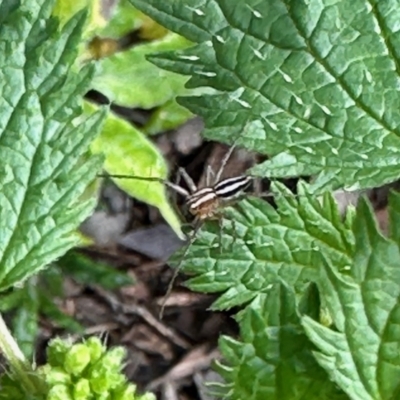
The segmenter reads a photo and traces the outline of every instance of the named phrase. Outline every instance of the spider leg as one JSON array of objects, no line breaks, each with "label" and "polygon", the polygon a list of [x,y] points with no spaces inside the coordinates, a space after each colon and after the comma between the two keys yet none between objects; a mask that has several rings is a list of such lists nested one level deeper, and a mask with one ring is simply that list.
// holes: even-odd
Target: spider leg
[{"label": "spider leg", "polygon": [[[178,203],[176,194],[180,194],[181,195],[185,198],[186,198],[191,195],[190,194],[187,190],[183,188],[179,185],[181,176],[181,175],[178,169],[178,173],[176,175],[175,181],[173,182],[165,182],[165,185],[171,189],[172,189],[172,194],[171,192],[170,198],[171,202],[176,206]],[[176,212],[180,215],[181,218],[183,218],[183,215],[181,211],[178,207],[174,207],[176,208]]]},{"label": "spider leg", "polygon": [[256,194],[254,195],[258,196],[261,195],[262,191],[261,179],[257,177],[253,177],[252,184],[252,188],[251,192]]},{"label": "spider leg", "polygon": [[233,249],[236,244],[238,238],[238,234],[236,225],[236,221],[235,220],[231,220],[232,226],[232,239],[233,237],[232,245]]},{"label": "spider leg", "polygon": [[224,221],[223,216],[222,214],[218,214],[218,217],[219,233],[218,237],[219,249],[221,255],[223,251],[223,241],[222,243],[223,235],[223,230],[224,226],[223,225]]},{"label": "spider leg", "polygon": [[164,184],[168,181],[161,178],[155,177],[145,177],[132,175],[118,174],[99,173],[99,174],[95,175],[100,178],[107,178],[124,179],[137,180],[141,181],[158,182]]},{"label": "spider leg", "polygon": [[212,177],[216,178],[215,177],[215,173],[212,168],[211,165],[208,165],[207,167],[206,182],[206,186],[209,187],[212,185],[211,180]]},{"label": "spider leg", "polygon": [[215,177],[214,185],[215,184],[217,184],[220,180],[225,167],[231,156],[236,146],[235,142],[230,148],[223,158],[219,169]]},{"label": "spider leg", "polygon": [[172,189],[176,192],[180,194],[185,197],[188,197],[190,194],[187,190],[181,187],[180,186],[170,182],[166,181],[165,184],[167,186]]},{"label": "spider leg", "polygon": [[174,283],[177,277],[180,270],[182,264],[189,250],[195,239],[198,232],[202,225],[202,221],[198,218],[195,222],[194,228],[188,239],[188,243],[185,248],[182,254],[176,267],[175,267],[173,275],[169,284],[165,295],[162,302],[161,307],[159,314],[159,319],[162,320],[166,304],[167,301],[172,291]]},{"label": "spider leg", "polygon": [[192,193],[198,190],[194,182],[187,172],[186,172],[184,168],[180,167],[178,170],[178,174],[183,178]]}]

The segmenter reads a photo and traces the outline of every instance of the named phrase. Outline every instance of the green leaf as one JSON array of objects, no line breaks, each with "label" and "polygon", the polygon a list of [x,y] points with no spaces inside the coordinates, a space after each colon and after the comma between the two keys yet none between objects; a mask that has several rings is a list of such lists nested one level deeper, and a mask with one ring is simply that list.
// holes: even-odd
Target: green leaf
[{"label": "green leaf", "polygon": [[39,275],[40,279],[38,281],[37,286],[39,291],[46,294],[51,299],[58,297],[63,296],[64,290],[65,277],[62,273],[61,269],[57,266],[58,260],[51,264],[53,265],[49,268],[44,271]]},{"label": "green leaf", "polygon": [[19,4],[19,0],[9,0],[11,1],[1,2],[0,5],[0,24],[1,24],[8,18],[9,14],[10,14],[18,8]]},{"label": "green leaf", "polygon": [[111,19],[101,32],[99,34],[103,37],[107,37],[117,39],[119,39],[129,33],[137,29],[142,25],[143,17],[144,17],[142,13],[130,4],[129,0],[119,0],[116,6]]},{"label": "green leaf", "polygon": [[400,174],[399,152],[400,146],[400,115],[397,111],[399,100],[398,92],[400,55],[397,49],[400,45],[397,33],[397,21],[400,17],[400,8],[397,1],[381,1],[323,2],[287,0],[248,0],[237,2],[233,8],[231,0],[177,0],[172,3],[155,0],[130,0],[134,5],[163,25],[199,44],[184,51],[153,56],[149,59],[161,67],[171,71],[191,76],[187,87],[210,86],[220,91],[218,95],[185,98],[179,102],[205,119],[207,138],[232,143],[233,138],[243,135],[236,144],[269,156],[269,160],[252,169],[251,174],[267,177],[280,177],[316,175],[313,189],[327,189],[346,185],[355,188],[374,187],[397,179]]},{"label": "green leaf", "polygon": [[[267,295],[260,296],[258,300],[247,307],[240,319],[241,337],[240,342],[230,337],[223,337],[220,341],[220,347],[227,364],[219,366],[218,370],[225,379],[229,382],[226,388],[229,393],[229,398],[235,400],[249,399],[256,400],[281,399],[279,400],[313,399],[318,400],[347,399],[328,378],[328,376],[312,357],[312,345],[303,331],[297,311],[294,292],[283,283],[271,285]],[[314,296],[310,296],[307,300],[314,313],[318,312],[318,305]]]},{"label": "green leaf", "polygon": [[178,35],[170,34],[163,38],[149,43],[134,46],[125,51],[118,52],[109,57],[103,59],[99,61],[100,69],[93,82],[92,87],[106,96],[114,103],[127,107],[138,107],[148,109],[158,106],[172,99],[177,95],[186,93],[184,86],[187,78],[177,74],[161,70],[147,61],[145,56],[150,53],[187,48],[191,43]]},{"label": "green leaf", "polygon": [[0,312],[5,313],[17,307],[21,304],[23,293],[23,291],[19,289],[14,288],[9,290],[11,291],[0,294]]},{"label": "green leaf", "polygon": [[54,299],[47,295],[43,295],[43,293],[39,293],[40,299],[40,311],[54,324],[61,328],[66,329],[68,333],[84,334],[84,329],[81,324],[72,317],[66,314],[57,307],[54,303]]},{"label": "green leaf", "polygon": [[[173,2],[159,2],[156,0],[130,0],[133,5],[172,31],[179,33],[193,42],[201,42],[210,40],[223,25],[227,25],[227,22],[218,4],[215,0],[208,1],[205,3],[201,3],[197,0],[176,0]],[[243,0],[239,6],[246,3]]]},{"label": "green leaf", "polygon": [[55,297],[60,297],[63,293],[63,276],[58,268],[53,267],[42,272],[39,276],[34,276],[25,282],[23,288],[14,288],[8,293],[1,296],[0,301],[0,308],[1,312],[8,312],[12,322],[13,333],[25,356],[30,360],[34,354],[39,330],[39,319],[41,315],[46,316],[52,323],[64,328],[69,332],[79,333],[83,333],[83,329],[79,323],[59,309],[54,302]]},{"label": "green leaf", "polygon": [[42,273],[35,287],[39,301],[39,312],[47,317],[51,322],[59,327],[67,330],[67,332],[79,333],[83,334],[83,327],[72,317],[66,314],[55,304],[54,299],[64,296],[64,287],[65,275],[61,272],[63,271],[54,264],[52,267]]},{"label": "green leaf", "polygon": [[206,228],[200,230],[186,257],[182,260],[182,251],[174,257],[175,263],[180,261],[183,271],[197,275],[187,283],[191,289],[204,292],[225,292],[214,305],[214,308],[223,309],[242,304],[269,290],[271,283],[282,280],[295,287],[300,293],[304,288],[304,284],[317,276],[321,263],[321,253],[331,258],[341,268],[348,266],[353,252],[354,240],[349,227],[341,222],[336,203],[330,194],[326,194],[320,203],[318,199],[308,194],[308,187],[304,184],[299,185],[297,197],[281,184],[275,183],[271,188],[276,197],[277,209],[259,198],[249,198],[240,202],[236,206],[225,210],[222,231],[217,223],[207,223]]},{"label": "green leaf", "polygon": [[35,348],[36,341],[39,331],[39,311],[40,305],[39,294],[36,285],[37,278],[35,277],[28,281],[23,289],[21,289],[21,301],[16,308],[13,316],[12,325],[13,334],[15,337],[22,351],[27,358],[32,358]]},{"label": "green leaf", "polygon": [[[109,113],[101,133],[92,144],[91,148],[94,154],[103,154],[105,157],[104,169],[111,175],[123,175],[145,177],[158,178],[163,180],[167,178],[168,172],[166,162],[155,146],[138,130],[126,121],[112,113]],[[116,185],[133,197],[138,199],[158,208],[165,219],[179,236],[183,238],[180,226],[180,222],[169,202],[166,194],[165,185],[159,182],[142,180],[113,178]],[[96,110],[96,106],[86,102],[85,109],[88,115],[91,115],[94,110]]]},{"label": "green leaf", "polygon": [[101,7],[101,1],[97,0],[80,0],[76,1],[62,0],[56,0],[55,3],[52,14],[57,17],[62,25],[65,23],[74,15],[79,11],[86,9],[88,10],[88,17],[84,26],[83,34],[82,36],[87,39],[94,35],[94,33],[106,25],[106,21],[102,14],[100,7]]},{"label": "green leaf", "polygon": [[153,112],[149,120],[144,127],[144,131],[150,135],[158,134],[159,133],[174,129],[184,124],[187,120],[193,116],[191,112],[177,103],[175,99],[171,100],[157,108],[156,112]]},{"label": "green leaf", "polygon": [[[384,237],[378,229],[371,208],[364,199],[359,204],[353,230],[356,241],[356,250],[347,274],[338,272],[336,264],[327,257],[319,281],[319,288],[336,326],[334,331],[305,316],[303,324],[309,337],[319,349],[315,354],[316,359],[326,370],[330,376],[352,399],[372,400],[397,399],[400,392],[400,333],[398,329],[400,304],[400,249],[396,234],[389,238]],[[391,223],[400,224],[399,213],[400,196],[392,194],[390,200]]]},{"label": "green leaf", "polygon": [[133,284],[133,280],[125,273],[117,270],[117,269],[102,262],[97,262],[82,254],[75,252],[69,252],[56,262],[63,270],[66,274],[71,275],[74,279],[83,284],[95,285],[99,285],[109,290],[113,290],[123,286]]},{"label": "green leaf", "polygon": [[76,244],[75,229],[92,211],[95,201],[80,199],[86,188],[94,180],[101,163],[100,157],[92,157],[82,163],[82,156],[88,151],[89,145],[98,132],[103,118],[103,113],[96,113],[90,118],[77,120],[81,115],[81,97],[87,90],[94,69],[90,66],[83,68],[78,73],[71,67],[76,57],[76,49],[81,39],[80,34],[85,21],[85,14],[79,13],[59,30],[54,21],[49,19],[53,3],[46,0],[31,1],[22,1],[20,7],[11,12],[0,26],[0,42],[2,81],[0,89],[0,160],[0,221],[0,291],[5,289],[23,280],[44,267]]}]

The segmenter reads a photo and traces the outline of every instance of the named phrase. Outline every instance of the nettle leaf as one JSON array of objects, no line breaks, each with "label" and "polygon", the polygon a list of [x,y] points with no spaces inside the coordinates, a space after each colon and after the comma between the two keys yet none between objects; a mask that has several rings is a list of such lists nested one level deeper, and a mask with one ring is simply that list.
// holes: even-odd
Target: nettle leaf
[{"label": "nettle leaf", "polygon": [[88,10],[88,16],[85,23],[82,35],[86,39],[92,36],[95,32],[99,30],[106,25],[106,21],[102,14],[101,9],[101,2],[98,0],[79,0],[75,1],[63,0],[56,0],[53,8],[52,15],[56,16],[59,20],[62,26],[65,23],[74,15],[79,11],[86,9]]},{"label": "nettle leaf", "polygon": [[174,129],[177,127],[181,126],[189,119],[194,115],[187,109],[178,104],[175,99],[174,99],[167,102],[159,107],[154,111],[146,124],[143,129],[146,133],[150,135],[154,135],[163,132]]},{"label": "nettle leaf", "polygon": [[[278,283],[271,286],[267,294],[260,297],[255,301],[243,313],[240,319],[241,337],[240,341],[226,336],[220,339],[220,349],[225,359],[224,364],[217,366],[218,370],[227,382],[225,390],[229,393],[229,398],[235,400],[249,399],[256,400],[281,399],[279,400],[313,399],[317,400],[322,399],[347,399],[346,395],[342,392],[329,380],[328,376],[315,360],[312,353],[313,348],[302,328],[293,290],[283,283]],[[318,299],[311,289],[307,294],[306,300],[309,310],[314,316],[318,316]]]},{"label": "nettle leaf", "polygon": [[[166,162],[162,155],[152,142],[131,124],[110,112],[107,117],[100,135],[94,140],[91,146],[92,153],[101,154],[105,156],[104,168],[108,174],[113,175],[138,176],[144,178],[158,178],[162,180],[167,178],[168,170]],[[169,202],[165,186],[162,182],[130,179],[124,179],[113,177],[113,182],[125,192],[138,199],[158,208],[165,219],[179,236],[183,238],[180,226],[180,221]],[[94,104],[85,102],[85,110],[90,116],[97,108]]]},{"label": "nettle leaf", "polygon": [[91,157],[82,162],[82,157],[87,153],[90,143],[99,131],[103,118],[103,113],[97,113],[86,119],[79,118],[82,114],[80,103],[82,95],[86,92],[94,69],[89,65],[78,72],[72,66],[76,57],[76,49],[81,39],[81,31],[85,21],[85,14],[80,13],[75,16],[59,31],[54,19],[50,19],[53,2],[45,0],[25,1],[5,15],[0,26],[1,79],[0,92],[0,239],[0,289],[3,290],[25,279],[78,243],[79,239],[74,233],[79,223],[91,213],[95,201],[80,198],[88,185],[93,181],[102,161],[99,157]]},{"label": "nettle leaf", "polygon": [[271,158],[250,171],[253,175],[267,177],[282,177],[306,175],[316,175],[314,189],[326,189],[345,185],[359,188],[372,187],[393,181],[399,177],[400,122],[398,86],[400,82],[398,69],[400,38],[397,25],[400,15],[398,1],[372,2],[364,0],[331,2],[311,2],[292,0],[248,0],[237,2],[233,8],[231,0],[177,0],[173,2],[161,2],[157,0],[130,0],[134,5],[167,27],[195,42],[196,46],[184,51],[152,56],[151,61],[168,70],[191,76],[187,87],[209,86],[220,91],[217,95],[186,98],[179,102],[204,118],[207,128],[204,134],[210,139],[232,143],[233,139],[245,132],[237,144],[267,155]]},{"label": "nettle leaf", "polygon": [[116,6],[112,11],[113,15],[112,15],[111,19],[100,33],[100,36],[112,38],[119,39],[125,35],[136,29],[137,29],[141,26],[143,18],[144,17],[142,13],[131,5],[128,0],[119,0]]},{"label": "nettle leaf", "polygon": [[100,32],[100,36],[118,39],[132,31],[136,30],[139,37],[147,41],[157,39],[154,43],[138,45],[99,61],[102,67],[99,77],[95,83],[103,92],[108,94],[111,98],[123,105],[132,106],[141,106],[147,108],[157,107],[142,130],[149,134],[154,134],[175,128],[186,122],[193,114],[186,108],[178,104],[175,99],[176,95],[186,95],[194,93],[184,88],[187,78],[161,70],[147,61],[145,57],[150,52],[181,49],[191,45],[192,43],[177,35],[171,35],[169,31],[132,6],[129,0],[120,0],[115,9],[113,17],[104,29]]},{"label": "nettle leaf", "polygon": [[322,262],[321,253],[332,259],[339,268],[345,268],[349,265],[354,249],[354,239],[350,229],[349,220],[343,223],[335,201],[330,194],[326,194],[321,202],[316,198],[308,194],[308,187],[304,184],[299,184],[297,197],[283,185],[276,183],[271,186],[276,198],[277,210],[270,204],[260,199],[251,197],[224,211],[224,217],[222,230],[218,223],[209,222],[199,231],[193,244],[183,259],[184,249],[174,257],[175,263],[180,263],[184,272],[197,274],[187,283],[191,289],[204,292],[225,292],[213,306],[218,309],[228,308],[245,303],[269,289],[270,285],[278,280],[283,280],[301,292],[305,283],[311,279],[315,279]]},{"label": "nettle leaf", "polygon": [[140,11],[132,6],[129,0],[119,0],[118,3],[112,11],[112,16],[106,27],[99,33],[100,36],[115,39],[119,39],[135,30],[141,30],[138,34],[140,38],[149,40],[163,37],[168,33],[167,29],[158,24]]},{"label": "nettle leaf", "polygon": [[309,337],[318,348],[315,356],[317,360],[335,382],[353,399],[397,399],[400,392],[400,333],[398,328],[400,311],[400,253],[398,233],[400,204],[400,194],[391,194],[389,211],[392,224],[392,231],[389,238],[384,237],[379,230],[370,207],[364,199],[359,205],[354,225],[354,233],[356,241],[356,251],[347,275],[338,272],[334,262],[327,257],[321,272],[319,283],[320,293],[325,299],[336,328],[335,330],[325,327],[308,317],[304,317],[303,324]]},{"label": "nettle leaf", "polygon": [[102,93],[115,103],[127,107],[139,107],[147,109],[160,105],[172,99],[179,94],[185,94],[184,85],[188,78],[171,72],[161,70],[146,60],[145,56],[150,53],[182,49],[188,47],[191,43],[185,39],[177,35],[171,33],[164,38],[147,43],[135,46],[125,51],[118,52],[99,61],[100,67],[92,84],[92,88]]}]

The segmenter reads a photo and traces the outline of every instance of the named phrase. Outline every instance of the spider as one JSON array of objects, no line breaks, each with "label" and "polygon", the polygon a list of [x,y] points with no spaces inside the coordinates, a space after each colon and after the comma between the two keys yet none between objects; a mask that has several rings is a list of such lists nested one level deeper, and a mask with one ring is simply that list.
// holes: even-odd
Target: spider
[{"label": "spider", "polygon": [[180,269],[180,265],[187,254],[203,222],[210,219],[217,219],[221,224],[222,220],[221,210],[225,207],[242,196],[244,192],[250,185],[253,179],[251,176],[243,175],[227,178],[221,180],[221,176],[225,167],[235,148],[234,144],[226,154],[222,161],[213,183],[211,183],[211,178],[214,173],[210,167],[207,169],[206,184],[204,188],[198,188],[192,179],[183,168],[179,168],[178,173],[178,177],[182,177],[188,186],[189,191],[178,185],[158,178],[139,177],[126,175],[98,175],[101,176],[110,176],[114,178],[129,179],[136,179],[161,182],[175,191],[185,197],[185,204],[190,212],[194,217],[194,228],[188,240],[187,246],[183,252],[180,261],[175,269],[162,303],[160,313],[160,319],[162,317],[166,303],[171,292],[175,281]]},{"label": "spider", "polygon": [[222,172],[234,149],[233,145],[225,156],[222,162],[213,184],[211,184],[210,179],[213,174],[211,168],[208,168],[207,173],[206,186],[202,188],[198,189],[191,178],[183,168],[179,169],[178,174],[182,176],[190,190],[190,192],[175,184],[168,183],[167,185],[186,198],[186,205],[190,213],[195,217],[195,221],[198,222],[219,217],[221,209],[225,206],[241,196],[246,188],[247,189],[252,181],[252,177],[244,175],[228,178],[220,180]]},{"label": "spider", "polygon": [[185,197],[185,203],[189,211],[195,218],[196,224],[202,221],[209,219],[219,218],[221,209],[229,204],[234,200],[240,197],[250,185],[253,179],[251,176],[243,175],[228,178],[221,180],[220,178],[227,163],[234,150],[235,146],[232,146],[223,159],[221,165],[213,183],[211,183],[211,176],[215,174],[209,167],[207,171],[206,187],[198,188],[192,179],[183,168],[179,168],[178,173],[178,177],[182,177],[188,186],[189,191],[178,185],[168,181],[153,177],[144,177],[125,175],[117,175],[119,174],[107,175],[99,174],[98,177],[111,177],[119,179],[131,179],[152,181],[156,181],[164,184]]}]

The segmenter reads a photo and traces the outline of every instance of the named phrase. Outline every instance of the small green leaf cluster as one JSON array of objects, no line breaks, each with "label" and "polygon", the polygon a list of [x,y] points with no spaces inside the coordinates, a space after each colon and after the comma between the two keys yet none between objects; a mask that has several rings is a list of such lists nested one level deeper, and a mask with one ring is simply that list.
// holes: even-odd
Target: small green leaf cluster
[{"label": "small green leaf cluster", "polygon": [[[125,351],[122,347],[116,347],[109,350],[102,344],[99,338],[91,337],[83,343],[74,344],[67,340],[55,339],[50,342],[47,351],[47,363],[36,370],[37,377],[45,382],[46,386],[45,394],[35,394],[35,399],[39,400],[155,400],[155,395],[148,393],[141,395],[137,394],[136,386],[127,382],[126,378],[121,371],[124,365]],[[3,375],[0,381],[1,391],[0,398],[5,399],[25,400],[27,395],[22,388],[20,382],[9,375]]]}]

